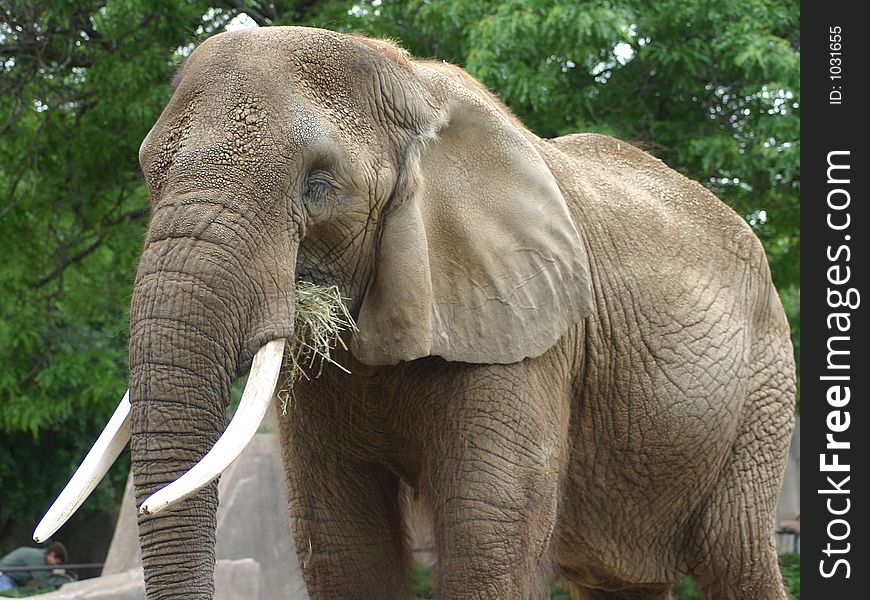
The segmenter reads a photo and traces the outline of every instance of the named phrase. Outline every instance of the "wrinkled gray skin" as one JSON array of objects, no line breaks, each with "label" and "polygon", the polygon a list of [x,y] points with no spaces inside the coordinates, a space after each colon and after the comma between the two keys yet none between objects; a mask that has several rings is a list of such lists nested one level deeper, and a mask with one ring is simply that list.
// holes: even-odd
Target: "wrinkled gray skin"
[{"label": "wrinkled gray skin", "polygon": [[[138,502],[182,473],[208,450],[223,430],[232,381],[246,372],[257,349],[271,339],[292,336],[295,279],[339,285],[361,329],[337,358],[353,375],[327,368],[320,379],[299,385],[298,401],[280,423],[294,537],[312,600],[409,598],[408,551],[402,523],[405,484],[431,513],[438,557],[436,582],[439,598],[543,598],[547,578],[559,571],[579,598],[667,598],[672,583],[691,573],[708,598],[785,598],[772,542],[774,512],[793,419],[793,364],[788,327],[760,243],[741,219],[704,189],[628,144],[593,134],[542,140],[530,133],[463,71],[445,64],[414,61],[389,44],[312,29],[274,28],[217,35],[200,46],[181,70],[175,95],[141,148],[141,164],[152,195],[153,211],[132,300],[130,353],[133,473]],[[210,598],[213,591],[216,484],[166,515],[139,517],[148,598]]]}]

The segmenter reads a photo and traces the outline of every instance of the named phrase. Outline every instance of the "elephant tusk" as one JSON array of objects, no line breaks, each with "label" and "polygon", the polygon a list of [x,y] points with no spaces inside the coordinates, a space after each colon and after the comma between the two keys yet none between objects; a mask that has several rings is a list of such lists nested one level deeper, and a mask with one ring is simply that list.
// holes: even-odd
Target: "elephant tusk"
[{"label": "elephant tusk", "polygon": [[242,452],[254,436],[264,417],[274,393],[279,376],[285,345],[284,338],[270,342],[261,347],[254,358],[247,383],[239,406],[230,424],[209,452],[189,470],[176,480],[149,496],[140,507],[139,514],[155,514],[192,496],[220,475]]},{"label": "elephant tusk", "polygon": [[33,538],[35,542],[42,543],[52,535],[71,517],[102,479],[131,438],[129,390],[124,396],[104,429],[66,486],[35,528]]}]

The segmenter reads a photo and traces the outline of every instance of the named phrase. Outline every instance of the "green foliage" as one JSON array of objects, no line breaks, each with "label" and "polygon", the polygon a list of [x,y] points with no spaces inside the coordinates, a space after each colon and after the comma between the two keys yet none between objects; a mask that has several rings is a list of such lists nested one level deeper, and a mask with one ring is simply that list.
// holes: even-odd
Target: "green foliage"
[{"label": "green foliage", "polygon": [[698,600],[700,597],[699,592],[695,583],[691,578],[685,578],[673,587],[673,600]]},{"label": "green foliage", "polygon": [[47,587],[45,588],[36,588],[32,589],[28,588],[17,588],[12,590],[0,591],[0,598],[21,598],[34,596],[43,594],[57,590],[57,587]]},{"label": "green foliage", "polygon": [[18,589],[13,590],[0,591],[0,597],[12,598],[16,598],[27,597],[33,595],[44,593],[44,590],[37,590],[32,592],[24,591]]},{"label": "green foliage", "polygon": [[431,579],[431,571],[428,567],[416,566],[412,573],[412,582],[415,600],[421,600],[434,598],[434,592]]},{"label": "green foliage", "polygon": [[147,210],[147,195],[138,175],[137,147],[169,96],[169,83],[178,58],[173,49],[186,44],[202,21],[208,3],[177,2],[1,1],[0,58],[3,62],[0,95],[0,227],[4,258],[0,267],[0,524],[7,519],[32,521],[47,504],[103,425],[99,422],[115,407],[126,386],[127,307]]},{"label": "green foliage", "polygon": [[565,585],[561,580],[556,580],[551,584],[550,589],[550,600],[572,600],[572,596]]},{"label": "green foliage", "polygon": [[789,553],[780,555],[779,560],[780,566],[788,593],[796,600],[800,600],[800,553]]},{"label": "green foliage", "polygon": [[394,38],[417,56],[436,57],[462,65],[498,94],[538,135],[553,136],[575,131],[598,131],[634,141],[686,175],[705,184],[751,223],[766,245],[776,282],[784,294],[799,353],[799,3],[795,0],[660,1],[488,0],[344,0],[267,2],[255,0],[0,0],[0,237],[5,258],[0,265],[0,519],[34,520],[94,438],[126,386],[127,309],[148,206],[137,163],[138,146],[169,96],[172,73],[194,43],[242,16],[259,24],[304,24]]}]

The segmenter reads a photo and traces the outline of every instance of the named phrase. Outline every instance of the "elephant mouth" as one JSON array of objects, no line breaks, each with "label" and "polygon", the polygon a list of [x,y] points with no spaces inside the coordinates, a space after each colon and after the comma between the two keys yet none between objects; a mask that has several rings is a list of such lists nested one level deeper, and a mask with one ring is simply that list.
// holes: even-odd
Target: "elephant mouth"
[{"label": "elephant mouth", "polygon": [[[263,345],[255,355],[239,407],[225,431],[207,454],[181,477],[155,492],[142,503],[139,509],[140,514],[155,514],[176,505],[196,493],[219,476],[242,452],[258,430],[276,390],[286,343],[286,339],[276,339]],[[102,479],[131,438],[129,390],[123,398],[103,431],[69,482],[34,530],[33,538],[38,544],[48,539],[71,517]]]}]

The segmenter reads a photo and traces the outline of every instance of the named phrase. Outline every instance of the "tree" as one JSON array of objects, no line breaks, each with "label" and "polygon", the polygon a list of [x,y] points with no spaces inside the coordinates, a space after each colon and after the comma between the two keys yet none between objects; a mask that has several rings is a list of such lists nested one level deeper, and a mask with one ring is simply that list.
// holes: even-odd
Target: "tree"
[{"label": "tree", "polygon": [[[3,62],[0,107],[0,234],[5,257],[0,266],[0,341],[0,519],[32,520],[55,494],[107,418],[125,389],[127,308],[149,202],[138,172],[137,147],[169,96],[169,85],[175,64],[197,28],[205,29],[213,24],[204,19],[207,2],[11,1],[0,2],[0,58]],[[124,473],[114,477],[115,488],[123,484]]]},{"label": "tree", "polygon": [[[395,38],[416,56],[440,58],[462,65],[496,93],[540,136],[554,136],[576,131],[597,131],[633,141],[691,178],[701,181],[748,220],[765,243],[778,287],[783,291],[799,343],[799,3],[768,0],[728,0],[711,4],[697,0],[542,1],[432,0],[223,1],[187,0],[0,0],[0,238],[5,256],[0,275],[0,519],[33,520],[72,471],[126,387],[127,306],[149,204],[137,165],[138,146],[169,97],[173,72],[195,42],[241,19],[258,24],[304,24]],[[53,466],[47,475],[22,477],[37,464]],[[123,466],[105,493],[103,501],[121,486]]]}]

